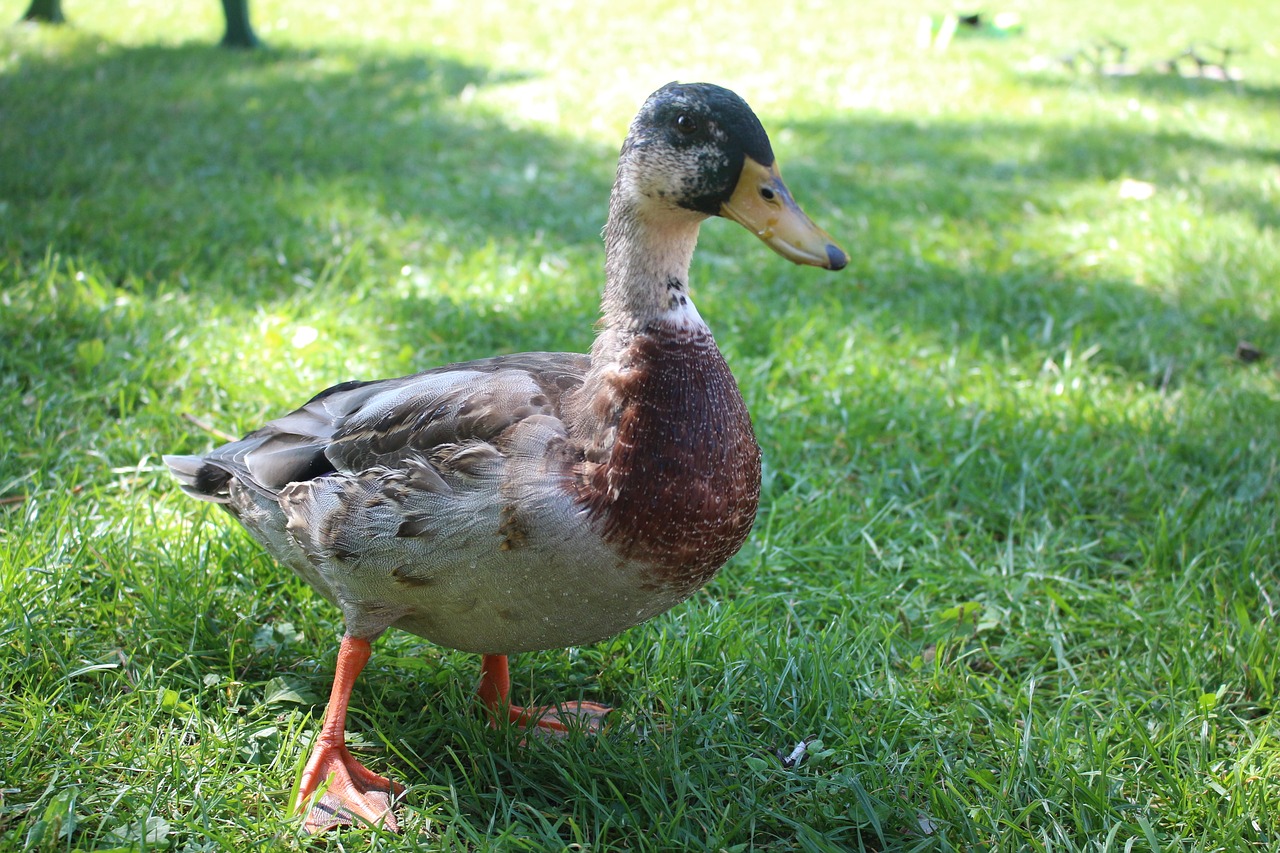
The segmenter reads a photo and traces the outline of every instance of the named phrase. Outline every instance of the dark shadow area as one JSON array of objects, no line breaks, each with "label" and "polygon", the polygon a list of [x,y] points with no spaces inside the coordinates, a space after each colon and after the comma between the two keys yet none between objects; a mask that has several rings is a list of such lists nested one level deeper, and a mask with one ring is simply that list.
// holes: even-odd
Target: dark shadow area
[{"label": "dark shadow area", "polygon": [[[1124,178],[1149,182],[1161,193],[1188,192],[1208,210],[1245,216],[1259,229],[1280,228],[1280,214],[1258,183],[1234,180],[1231,168],[1280,165],[1280,150],[1228,145],[1186,133],[1112,126],[1050,128],[1030,122],[912,122],[859,119],[794,125],[794,149],[783,165],[789,182],[819,215],[852,254],[851,273],[863,292],[843,299],[850,312],[883,316],[887,334],[896,328],[963,341],[974,337],[990,353],[1042,354],[1079,340],[1103,346],[1092,363],[1104,362],[1153,384],[1179,379],[1197,339],[1229,357],[1239,338],[1280,339],[1280,323],[1239,300],[1224,304],[1218,292],[1189,285],[1146,287],[1107,271],[1109,264],[1090,270],[1066,244],[1058,254],[1046,238],[1045,216],[1067,211],[1066,219],[1079,218],[1082,193],[1115,193]],[[793,298],[829,312],[832,297],[826,281],[806,283]],[[1181,277],[1193,280],[1198,271],[1190,260],[1178,261],[1178,246],[1161,246]],[[836,222],[825,218],[827,205],[838,211]],[[1143,215],[1141,203],[1133,204],[1133,222]],[[1117,217],[1115,204],[1098,214]]]},{"label": "dark shadow area", "polygon": [[[965,220],[977,213],[998,222],[1019,216],[1026,201],[1052,211],[1062,191],[1072,184],[1112,181],[1132,177],[1170,186],[1193,182],[1211,168],[1236,162],[1280,165],[1280,148],[1225,145],[1183,132],[1141,131],[1115,126],[1053,127],[1031,122],[914,122],[853,119],[844,122],[804,124],[794,127],[805,144],[806,167],[822,172],[825,164],[837,165],[850,177],[844,188],[854,191],[832,196],[835,203],[853,202],[855,216],[862,208],[906,222],[939,215]],[[1280,214],[1262,200],[1260,190],[1251,207],[1261,225],[1280,225]],[[1207,200],[1219,210],[1238,210],[1236,199],[1217,207],[1211,193]]]},{"label": "dark shadow area", "polygon": [[[22,263],[36,262],[49,251],[110,259],[112,278],[131,276],[147,281],[183,275],[198,289],[202,269],[238,252],[246,259],[245,295],[276,256],[314,269],[342,237],[340,219],[383,216],[397,223],[421,224],[424,239],[484,242],[542,229],[560,242],[598,241],[611,174],[608,154],[510,127],[499,117],[469,106],[471,93],[485,86],[512,82],[520,77],[430,55],[384,56],[358,50],[272,51],[233,54],[206,46],[123,48],[86,39],[86,48],[46,61],[30,56],[12,73],[0,76],[0,104],[39,104],[39,109],[0,108],[0,121],[23,132],[4,134],[0,145],[28,167],[0,176],[0,198],[10,206],[9,223],[21,223],[4,241]],[[174,245],[195,242],[203,247],[195,258]],[[21,100],[5,95],[21,87]],[[193,196],[201,213],[192,216]]]},{"label": "dark shadow area", "polygon": [[[468,106],[471,91],[519,79],[439,56],[381,56],[352,48],[231,54],[204,45],[127,49],[86,39],[86,49],[50,60],[31,58],[0,79],[0,104],[17,102],[5,90],[37,91],[39,111],[0,107],[0,120],[23,131],[0,138],[29,168],[0,175],[0,199],[8,204],[6,250],[18,265],[35,265],[50,251],[96,258],[114,281],[143,289],[156,280],[178,278],[190,289],[253,307],[292,293],[296,270],[320,271],[357,232],[380,264],[417,264],[416,247],[499,245],[506,250],[598,247],[617,149],[580,144],[509,126],[502,117]],[[1158,374],[1181,349],[1176,333],[1213,307],[1211,326],[1223,334],[1278,336],[1280,329],[1246,310],[1199,304],[1192,293],[1171,301],[1123,280],[1079,276],[1069,258],[1017,245],[1039,212],[1053,213],[1077,187],[1134,178],[1165,187],[1193,186],[1210,209],[1248,214],[1260,228],[1280,226],[1280,214],[1257,187],[1201,177],[1215,167],[1280,163],[1276,150],[1228,146],[1187,133],[1105,126],[1050,128],[1031,122],[922,122],[855,118],[793,125],[777,151],[796,197],[853,253],[853,271],[894,321],[951,335],[954,317],[982,318],[979,327],[963,330],[991,347],[1039,348],[1017,323],[1051,317],[1063,335],[1080,328],[1115,342],[1102,356],[1134,374]],[[800,304],[828,299],[833,281],[796,273],[727,225],[710,228],[695,264],[695,283],[717,299],[717,277],[753,279],[743,265],[759,263],[767,280],[793,275]],[[531,302],[494,321],[515,350],[556,342],[520,339],[522,328],[544,315],[565,332],[588,318],[564,318],[561,306]],[[417,345],[424,325],[451,326],[456,292],[436,306],[417,296],[394,306],[394,314],[424,318],[388,338],[389,346]],[[974,239],[974,246],[931,245],[934,233],[958,229]],[[213,285],[202,274],[215,266],[223,278]],[[1211,84],[1171,77],[1170,85]],[[1124,328],[1136,316],[1144,328]],[[382,242],[382,228],[398,231]]]},{"label": "dark shadow area", "polygon": [[1025,74],[1019,78],[1024,82],[1038,88],[1063,90],[1070,89],[1096,90],[1101,93],[1119,93],[1170,102],[1191,99],[1203,101],[1245,101],[1258,108],[1274,110],[1280,107],[1280,87],[1252,82],[1247,78],[1236,80],[1223,80],[1164,72],[1144,67],[1134,73],[1118,74],[1051,72],[1044,71]]},{"label": "dark shadow area", "polygon": [[[59,471],[67,454],[77,455],[101,440],[92,436],[144,415],[148,400],[171,399],[190,387],[260,398],[262,387],[237,384],[233,371],[193,364],[190,376],[158,378],[144,365],[153,358],[190,359],[179,336],[192,322],[191,309],[249,327],[282,303],[316,301],[341,304],[388,359],[339,372],[323,384],[400,373],[499,352],[588,347],[600,284],[515,304],[500,314],[473,293],[473,277],[498,278],[517,252],[536,259],[566,252],[598,252],[617,151],[512,127],[501,115],[474,104],[477,91],[524,78],[430,54],[388,55],[352,47],[232,53],[207,44],[129,48],[74,33],[73,48],[59,54],[29,53],[0,76],[0,155],[24,169],[0,169],[0,264],[9,280],[50,281],[4,309],[11,316],[0,330],[0,399],[38,400],[51,414],[16,440],[5,482],[35,471]],[[362,278],[362,293],[399,284],[402,265],[429,270],[430,281],[363,300],[351,297],[352,275]],[[138,434],[138,457],[175,449],[171,440]],[[73,398],[102,395],[89,420],[74,414]],[[263,331],[257,325],[237,359],[253,360]],[[261,369],[287,376],[289,367],[265,362]],[[192,293],[192,300],[165,300],[177,288]],[[114,286],[131,302],[126,308],[111,294]],[[198,429],[189,431],[193,443],[209,440]]]}]

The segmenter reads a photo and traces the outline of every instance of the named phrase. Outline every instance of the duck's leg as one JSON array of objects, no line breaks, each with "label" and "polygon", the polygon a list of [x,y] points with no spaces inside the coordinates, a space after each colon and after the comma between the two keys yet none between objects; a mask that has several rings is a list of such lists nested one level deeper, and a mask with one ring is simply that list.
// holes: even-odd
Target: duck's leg
[{"label": "duck's leg", "polygon": [[[369,771],[351,755],[345,744],[345,722],[352,686],[370,657],[371,647],[367,640],[345,635],[342,640],[325,720],[312,753],[302,774],[297,798],[298,810],[306,810],[304,826],[310,832],[317,833],[336,826],[353,824],[358,820],[398,831],[397,821],[391,811],[392,797],[403,792],[403,786]],[[327,780],[329,784],[318,800],[311,801]]]},{"label": "duck's leg", "polygon": [[563,734],[572,728],[581,729],[590,734],[596,734],[603,728],[604,718],[611,711],[609,707],[592,702],[569,702],[551,706],[528,708],[511,705],[508,698],[510,689],[508,659],[506,655],[483,655],[481,677],[478,694],[491,714],[494,724],[505,717],[508,722],[523,728],[554,735]]}]

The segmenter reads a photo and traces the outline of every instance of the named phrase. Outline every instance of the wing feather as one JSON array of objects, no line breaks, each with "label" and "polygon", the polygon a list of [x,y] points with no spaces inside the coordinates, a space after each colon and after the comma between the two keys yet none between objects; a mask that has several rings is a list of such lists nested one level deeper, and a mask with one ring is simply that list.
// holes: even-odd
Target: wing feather
[{"label": "wing feather", "polygon": [[526,353],[451,365],[400,378],[368,382],[348,382],[326,389],[295,411],[270,422],[241,440],[221,446],[203,457],[171,457],[167,460],[190,494],[225,504],[232,477],[261,495],[274,498],[288,485],[336,473],[355,474],[375,468],[403,468],[410,463],[437,466],[438,461],[451,460],[455,472],[486,453],[502,452],[502,437],[516,424],[534,415],[560,419],[562,398],[581,384],[589,364],[588,356],[568,353]]}]

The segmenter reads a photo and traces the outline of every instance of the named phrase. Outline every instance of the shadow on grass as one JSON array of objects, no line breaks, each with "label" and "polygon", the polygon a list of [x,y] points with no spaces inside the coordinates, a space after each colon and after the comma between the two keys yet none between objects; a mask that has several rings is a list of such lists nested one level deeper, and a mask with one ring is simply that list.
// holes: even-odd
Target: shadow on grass
[{"label": "shadow on grass", "polygon": [[[384,266],[435,262],[452,247],[498,241],[505,246],[598,247],[615,152],[520,129],[470,103],[470,92],[520,78],[430,54],[382,56],[354,49],[284,50],[239,55],[205,46],[122,48],[86,39],[84,48],[52,59],[32,58],[0,80],[6,123],[26,130],[0,138],[0,161],[25,167],[0,170],[0,196],[12,209],[1,223],[12,262],[30,267],[52,251],[96,260],[108,279],[144,290],[157,280],[174,279],[212,299],[239,303],[247,310],[283,297],[357,241]],[[1035,223],[1031,209],[1052,210],[1077,190],[1131,177],[1175,188],[1220,166],[1276,164],[1275,150],[1224,145],[1185,133],[1093,126],[1054,129],[1032,122],[916,122],[854,119],[797,124],[778,147],[789,179],[805,206],[854,252],[854,274],[894,306],[890,314],[918,328],[952,335],[959,320],[989,347],[1033,345],[1029,324],[1054,323],[1062,332],[1083,326],[1119,345],[1105,355],[1125,370],[1147,375],[1168,369],[1166,357],[1183,349],[1170,331],[1194,325],[1210,308],[1219,334],[1277,337],[1280,329],[1239,305],[1225,306],[1190,294],[1169,301],[1121,279],[1079,278],[1070,259],[1019,237]],[[1280,215],[1258,187],[1226,176],[1196,184],[1207,208],[1246,213],[1260,228],[1280,226]],[[387,339],[403,348],[454,304],[408,306],[401,300],[387,309],[424,318]],[[560,307],[531,300],[503,332],[512,337],[543,314],[557,323]],[[742,257],[742,239],[712,235],[709,252]],[[797,277],[802,292],[827,293],[832,283]],[[1005,269],[984,264],[1009,242]],[[1151,332],[1124,328],[1127,318],[1142,318]]]},{"label": "shadow on grass", "polygon": [[[839,212],[843,225],[827,223],[832,233],[851,232],[852,274],[863,286],[865,303],[883,314],[889,326],[959,341],[975,339],[990,353],[1041,354],[1064,345],[1102,345],[1097,359],[1135,377],[1160,385],[1183,368],[1195,350],[1230,355],[1240,338],[1280,340],[1280,322],[1220,284],[1196,281],[1240,266],[1239,276],[1257,275],[1247,267],[1248,240],[1237,240],[1238,254],[1197,260],[1189,257],[1182,234],[1196,223],[1150,222],[1139,205],[1129,214],[1114,201],[1125,178],[1151,183],[1163,194],[1187,193],[1209,212],[1248,219],[1238,225],[1241,235],[1280,226],[1280,216],[1253,175],[1280,161],[1276,149],[1222,144],[1187,133],[1100,126],[1053,128],[1029,122],[913,122],[852,119],[791,127],[799,150],[786,164],[788,179],[805,194],[813,188]],[[1097,256],[1106,259],[1106,228],[1146,228],[1154,238],[1148,265],[1170,277],[1142,285],[1118,272],[1124,264],[1090,262],[1079,257],[1101,243]],[[1098,235],[1085,252],[1064,231],[1073,221]]]},{"label": "shadow on grass", "polygon": [[[516,128],[471,103],[475,90],[522,79],[443,57],[428,55],[381,55],[356,49],[272,50],[245,55],[203,46],[125,48],[85,39],[84,47],[53,58],[27,57],[16,72],[0,77],[5,124],[25,131],[0,137],[0,161],[22,166],[0,170],[0,198],[10,205],[6,243],[12,259],[30,265],[51,251],[97,259],[116,282],[132,276],[142,288],[158,279],[184,277],[194,290],[208,285],[202,279],[217,270],[223,296],[261,299],[291,279],[280,267],[319,267],[353,231],[387,232],[417,229],[425,242],[497,240],[543,228],[567,241],[597,241],[610,179],[598,152]],[[568,206],[547,203],[555,190],[568,190]],[[589,216],[581,214],[583,197],[595,201]]]},{"label": "shadow on grass", "polygon": [[[294,300],[353,300],[350,278],[323,286],[324,275],[358,257],[363,294],[394,282],[402,265],[428,268],[436,278],[457,277],[410,301],[400,292],[352,302],[349,313],[395,328],[377,338],[391,354],[469,335],[477,319],[468,285],[477,265],[492,278],[511,251],[554,252],[571,246],[598,249],[615,154],[519,127],[476,103],[476,92],[526,78],[431,54],[385,55],[355,47],[235,53],[204,45],[127,48],[75,33],[57,55],[29,54],[0,77],[0,122],[22,133],[0,133],[0,264],[8,278],[49,279],[49,285],[12,308],[19,317],[0,328],[9,356],[0,360],[0,375],[15,376],[19,397],[41,387],[40,398],[54,406],[61,396],[93,385],[103,390],[107,418],[128,417],[138,389],[152,383],[146,364],[183,345],[157,333],[189,322],[189,308],[147,297],[177,289],[189,291],[200,311],[248,325],[278,303]],[[587,330],[595,311],[567,318],[562,305],[525,305],[496,320],[512,348],[523,349],[516,330],[522,317],[546,316],[549,340],[575,326]],[[112,308],[112,286],[139,297],[146,307]],[[104,346],[102,360],[87,365],[81,346]],[[486,257],[459,272],[457,260],[489,247]],[[154,393],[171,395],[173,376],[155,378]],[[464,344],[440,360],[451,361],[472,355]],[[130,388],[121,398],[108,389]]]},{"label": "shadow on grass", "polygon": [[1249,80],[1228,81],[1169,73],[1159,73],[1151,69],[1145,69],[1132,74],[1109,75],[1036,72],[1023,75],[1022,80],[1038,88],[1054,90],[1077,89],[1129,95],[1169,102],[1192,99],[1227,103],[1245,101],[1258,108],[1274,110],[1280,107],[1280,87],[1255,83]]},{"label": "shadow on grass", "polygon": [[[976,215],[993,222],[1006,222],[1021,217],[1027,204],[1053,209],[1071,186],[1137,178],[1166,186],[1182,185],[1218,167],[1240,164],[1262,166],[1280,164],[1280,148],[1226,145],[1184,132],[1146,131],[1114,126],[1053,127],[1032,122],[986,121],[915,123],[903,121],[850,120],[799,125],[797,131],[816,142],[806,146],[807,168],[821,171],[824,163],[841,164],[850,178],[833,200],[857,213],[889,214],[908,224],[938,216],[964,221]],[[1280,215],[1263,197],[1262,187],[1252,187],[1253,197],[1219,196],[1211,183],[1203,186],[1209,207],[1222,212],[1239,210],[1242,200],[1261,226],[1280,224]]]}]

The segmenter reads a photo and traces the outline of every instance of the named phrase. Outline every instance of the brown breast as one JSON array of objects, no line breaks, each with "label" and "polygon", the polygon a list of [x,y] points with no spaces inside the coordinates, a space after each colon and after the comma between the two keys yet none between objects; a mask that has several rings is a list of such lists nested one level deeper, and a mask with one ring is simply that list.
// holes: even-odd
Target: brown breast
[{"label": "brown breast", "polygon": [[624,556],[654,566],[654,585],[688,594],[701,587],[741,547],[753,524],[760,492],[760,452],[745,404],[732,375],[709,332],[652,326],[634,340],[620,360],[621,369],[605,393],[613,395],[617,433],[608,457],[599,463],[584,463],[579,474],[579,496],[602,526],[604,538]]}]

